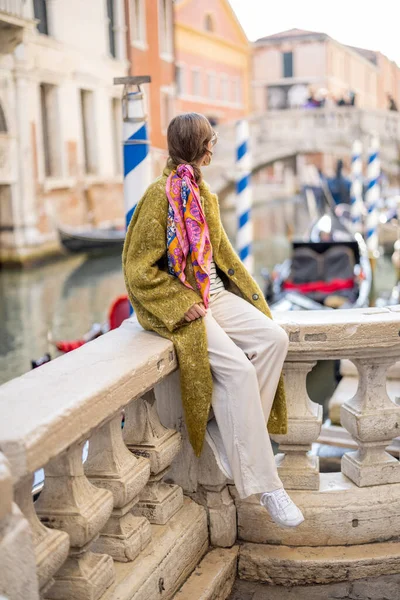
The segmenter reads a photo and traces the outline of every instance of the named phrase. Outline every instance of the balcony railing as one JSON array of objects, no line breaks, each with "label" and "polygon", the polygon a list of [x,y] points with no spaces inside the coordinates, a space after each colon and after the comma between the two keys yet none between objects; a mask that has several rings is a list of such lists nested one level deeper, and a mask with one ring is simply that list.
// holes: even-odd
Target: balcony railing
[{"label": "balcony railing", "polygon": [[[10,598],[53,599],[171,598],[205,553],[209,542],[215,546],[229,547],[240,538],[239,577],[280,585],[321,584],[400,574],[397,539],[400,525],[400,463],[384,451],[400,429],[400,406],[389,399],[386,389],[386,371],[400,355],[400,307],[380,309],[304,312],[276,316],[289,335],[290,345],[284,371],[288,400],[289,428],[286,436],[275,436],[280,448],[276,459],[281,477],[305,516],[305,522],[296,530],[281,529],[272,523],[256,496],[241,501],[219,470],[207,444],[200,459],[196,459],[189,444],[183,418],[175,353],[171,343],[142,329],[131,319],[109,334],[0,387],[0,592]],[[322,419],[322,407],[309,399],[305,379],[317,360],[349,359],[358,367],[359,385],[356,394],[343,404],[341,421],[356,443],[358,449],[343,456],[341,473],[320,473],[318,459],[308,452],[319,436]],[[45,480],[39,499],[32,501],[32,475],[44,466]],[[82,463],[82,449],[89,439],[88,459]],[[122,410],[126,421],[121,429]]]},{"label": "balcony railing", "polygon": [[3,12],[14,16],[23,17],[24,15],[24,8],[26,4],[26,0],[0,0],[0,13]]}]

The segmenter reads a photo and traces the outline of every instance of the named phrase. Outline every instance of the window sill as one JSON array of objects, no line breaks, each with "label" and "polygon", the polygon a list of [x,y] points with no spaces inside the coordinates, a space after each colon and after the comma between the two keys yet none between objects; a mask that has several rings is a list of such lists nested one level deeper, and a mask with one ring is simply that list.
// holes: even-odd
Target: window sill
[{"label": "window sill", "polygon": [[141,40],[131,40],[131,46],[135,48],[142,51],[147,51],[148,49],[148,44],[145,42]]},{"label": "window sill", "polygon": [[43,187],[45,192],[48,192],[54,190],[70,189],[76,185],[76,179],[72,177],[46,177],[44,181]]},{"label": "window sill", "polygon": [[160,55],[161,60],[166,61],[164,62],[172,63],[174,62],[174,58],[173,54],[161,52]]},{"label": "window sill", "polygon": [[115,174],[106,175],[94,174],[85,174],[83,177],[83,181],[85,186],[101,185],[110,184],[123,184],[123,177],[122,173],[117,175]]}]

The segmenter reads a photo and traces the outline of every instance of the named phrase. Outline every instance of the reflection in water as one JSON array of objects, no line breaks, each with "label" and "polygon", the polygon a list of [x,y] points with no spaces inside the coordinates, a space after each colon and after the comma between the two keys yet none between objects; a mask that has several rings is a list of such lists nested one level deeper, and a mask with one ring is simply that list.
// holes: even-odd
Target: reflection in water
[{"label": "reflection in water", "polygon": [[[94,322],[100,323],[106,320],[108,308],[115,297],[125,292],[120,255],[93,258],[77,257],[29,271],[0,271],[0,384],[29,370],[31,359],[38,358],[48,351],[47,335],[50,331],[54,339],[75,339],[88,331]],[[255,275],[260,284],[260,274],[262,266],[270,268],[290,255],[290,244],[287,238],[288,233],[302,234],[306,229],[309,218],[303,203],[285,202],[279,201],[256,206],[253,212],[254,230]],[[394,283],[394,275],[389,259],[381,262],[377,271],[377,289],[389,289]],[[233,210],[225,210],[223,220],[231,240],[234,241],[236,218]],[[55,350],[51,348],[52,357],[56,355]]]},{"label": "reflection in water", "polygon": [[57,355],[54,348],[49,349],[47,339],[48,331],[56,339],[69,339],[77,338],[90,329],[93,323],[106,321],[108,308],[115,297],[125,292],[120,255],[85,259],[85,257],[74,258],[28,271],[0,271],[0,355],[1,359],[0,376],[0,384],[29,370],[31,359],[38,358],[49,350],[52,356]]}]

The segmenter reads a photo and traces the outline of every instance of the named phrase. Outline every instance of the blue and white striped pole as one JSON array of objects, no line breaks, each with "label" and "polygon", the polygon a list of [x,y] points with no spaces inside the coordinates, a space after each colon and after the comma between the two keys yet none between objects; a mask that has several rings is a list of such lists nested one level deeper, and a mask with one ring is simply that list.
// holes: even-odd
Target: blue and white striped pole
[{"label": "blue and white striped pole", "polygon": [[251,167],[251,158],[249,146],[249,124],[247,120],[241,120],[237,122],[236,131],[236,171],[237,175],[236,188],[236,199],[238,226],[237,237],[237,250],[240,258],[250,273],[253,273],[253,231],[251,210],[252,206]]},{"label": "blue and white striped pole", "polygon": [[151,81],[149,76],[129,77],[114,79],[115,84],[124,84],[124,90],[122,103],[123,113],[123,151],[124,173],[124,197],[126,220],[127,229],[137,204],[151,181],[151,168],[150,143],[148,138],[147,117],[144,112],[144,94],[139,85]]},{"label": "blue and white striped pole", "polygon": [[351,174],[351,191],[350,195],[351,199],[351,214],[353,229],[354,233],[362,233],[363,225],[364,204],[363,201],[363,185],[362,162],[362,151],[363,149],[361,141],[356,140],[353,145],[352,151]]},{"label": "blue and white striped pole", "polygon": [[378,225],[379,221],[378,208],[378,204],[380,200],[380,186],[379,179],[381,171],[379,152],[379,138],[373,137],[371,141],[371,145],[369,151],[367,173],[366,207],[367,211],[365,227],[365,233],[368,250],[371,258],[377,257],[378,252]]}]

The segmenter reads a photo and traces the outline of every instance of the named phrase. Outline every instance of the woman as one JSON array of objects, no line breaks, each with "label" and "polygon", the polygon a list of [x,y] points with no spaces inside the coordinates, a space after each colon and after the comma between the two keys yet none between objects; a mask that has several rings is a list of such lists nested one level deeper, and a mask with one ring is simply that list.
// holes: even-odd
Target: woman
[{"label": "woman", "polygon": [[[272,433],[285,434],[287,426],[286,406],[281,371],[287,353],[288,339],[285,332],[271,320],[270,312],[261,291],[235,253],[221,224],[217,198],[202,179],[201,167],[210,163],[216,136],[206,118],[196,112],[175,116],[167,129],[169,160],[163,174],[148,188],[136,209],[127,233],[123,254],[123,266],[127,290],[141,326],[173,341],[180,365],[182,397],[189,438],[196,455],[200,455],[205,436],[213,451],[219,467],[228,479],[233,479],[240,498],[261,493],[261,501],[275,522],[283,526],[298,526],[304,517],[286,493],[279,478],[266,425]],[[215,417],[210,419],[211,403]]]}]

